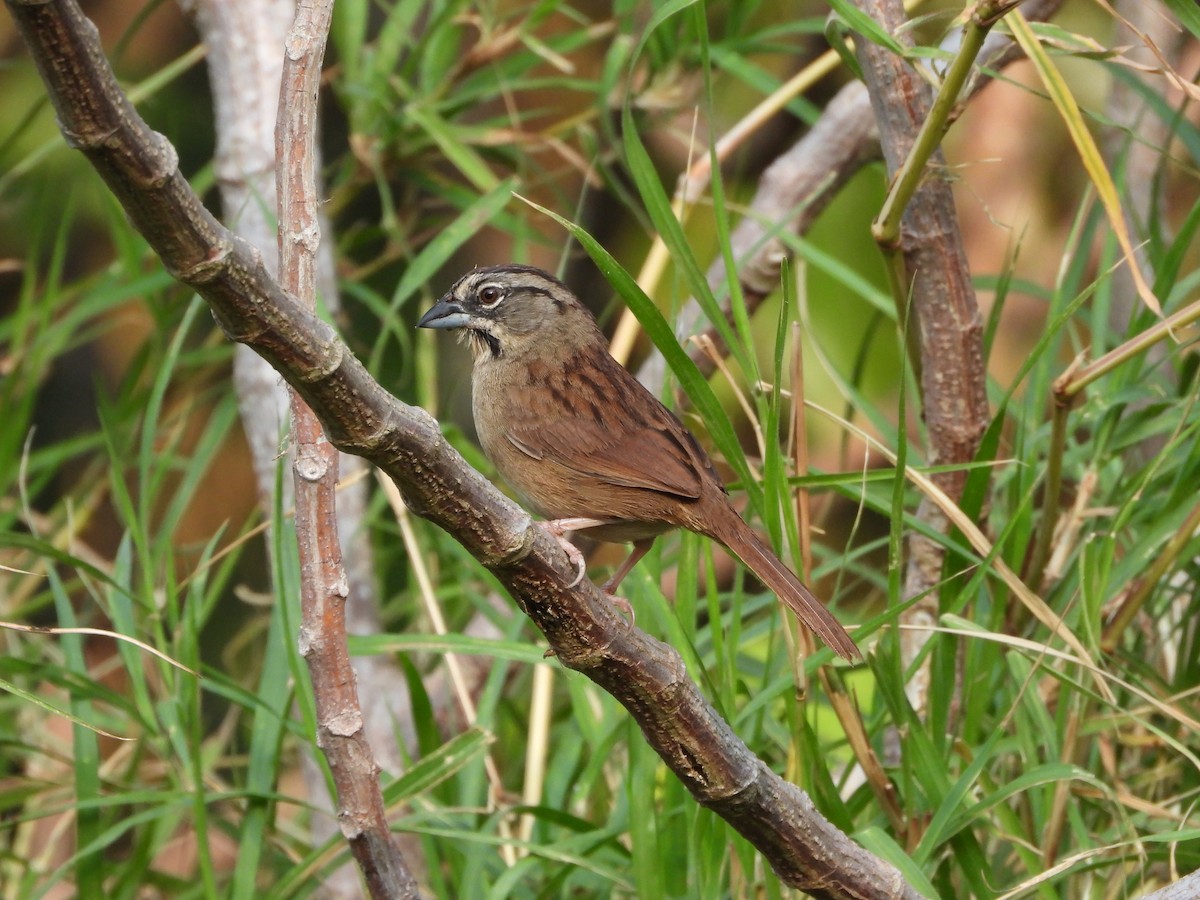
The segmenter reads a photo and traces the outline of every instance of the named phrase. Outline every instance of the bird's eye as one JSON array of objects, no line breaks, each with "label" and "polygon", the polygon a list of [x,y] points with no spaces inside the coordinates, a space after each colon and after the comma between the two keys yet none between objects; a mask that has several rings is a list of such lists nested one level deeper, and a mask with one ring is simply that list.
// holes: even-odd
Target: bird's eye
[{"label": "bird's eye", "polygon": [[493,285],[485,285],[479,290],[478,297],[482,305],[486,307],[493,307],[500,302],[503,296],[502,290],[499,286]]}]

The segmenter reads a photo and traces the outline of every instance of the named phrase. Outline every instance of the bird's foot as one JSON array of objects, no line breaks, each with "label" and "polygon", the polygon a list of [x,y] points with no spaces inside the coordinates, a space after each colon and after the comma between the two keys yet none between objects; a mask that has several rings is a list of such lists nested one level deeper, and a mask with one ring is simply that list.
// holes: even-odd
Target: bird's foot
[{"label": "bird's foot", "polygon": [[601,591],[609,596],[612,604],[622,611],[629,622],[630,627],[633,627],[636,619],[634,610],[631,604],[627,599],[620,596],[614,593],[621,579],[617,576],[613,576],[601,586]]},{"label": "bird's foot", "polygon": [[[570,533],[588,528],[611,524],[612,520],[578,517],[549,520],[539,523],[547,532],[557,540],[571,562],[578,567],[578,576],[568,587],[574,588],[582,581],[586,573],[586,564],[582,552],[565,536]],[[609,595],[611,601],[624,615],[632,628],[635,622],[635,614],[632,606],[628,600],[615,594],[616,589],[628,568],[628,564],[601,587],[602,592]]]},{"label": "bird's foot", "polygon": [[552,535],[556,540],[572,564],[577,570],[576,578],[567,586],[573,588],[580,584],[586,575],[586,561],[581,551],[561,533],[548,527],[544,529]]},{"label": "bird's foot", "polygon": [[537,523],[556,540],[566,555],[568,559],[577,570],[577,576],[567,587],[573,588],[581,583],[586,574],[586,561],[581,551],[565,536],[568,533],[577,529],[570,524],[578,520],[567,519],[563,519]]},{"label": "bird's foot", "polygon": [[636,618],[634,609],[629,601],[625,598],[614,594],[610,591],[603,591],[609,595],[611,603],[621,611],[628,620],[628,627],[632,629],[635,625]]},{"label": "bird's foot", "polygon": [[569,533],[591,527],[608,524],[608,520],[580,517],[549,520],[539,523],[544,530],[554,537],[570,561],[578,570],[577,577],[567,586],[573,588],[581,583],[586,574],[586,561],[581,551],[565,536]]}]

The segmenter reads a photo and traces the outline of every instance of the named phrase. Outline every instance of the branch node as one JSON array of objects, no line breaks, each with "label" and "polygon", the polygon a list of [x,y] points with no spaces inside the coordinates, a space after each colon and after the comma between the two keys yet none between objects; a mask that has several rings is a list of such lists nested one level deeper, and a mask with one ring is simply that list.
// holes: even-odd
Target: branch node
[{"label": "branch node", "polygon": [[322,353],[314,359],[312,367],[302,373],[302,380],[307,384],[314,384],[323,380],[336,373],[341,368],[347,349],[344,344],[337,340],[326,341]]},{"label": "branch node", "polygon": [[[199,261],[183,267],[173,266],[170,260],[163,258],[164,265],[171,276],[184,283],[194,287],[208,284],[226,272],[229,258],[233,252],[233,242],[223,235],[214,240],[210,252]],[[257,260],[261,263],[261,257],[257,250],[252,250]]]},{"label": "branch node", "polygon": [[325,724],[330,734],[342,737],[351,737],[363,729],[363,719],[361,713],[357,708],[348,708],[330,717]]},{"label": "branch node", "polygon": [[541,529],[527,513],[514,530],[509,533],[519,537],[519,542],[514,546],[501,547],[494,554],[490,554],[486,560],[481,560],[488,570],[507,568],[518,564],[530,555],[533,551]]}]

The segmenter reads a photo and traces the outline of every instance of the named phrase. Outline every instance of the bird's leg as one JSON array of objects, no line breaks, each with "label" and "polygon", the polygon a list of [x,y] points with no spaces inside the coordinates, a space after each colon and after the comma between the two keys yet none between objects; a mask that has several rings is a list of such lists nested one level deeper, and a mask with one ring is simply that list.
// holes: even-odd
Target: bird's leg
[{"label": "bird's leg", "polygon": [[[539,524],[555,537],[572,563],[579,567],[578,577],[568,587],[574,587],[582,581],[586,571],[586,564],[579,549],[565,537],[565,534],[594,527],[612,524],[618,520],[610,520],[581,517],[550,520]],[[630,570],[648,551],[653,542],[653,538],[634,542],[634,550],[609,580],[601,587],[602,591],[610,596],[611,602],[626,614],[632,627],[635,620],[635,613],[628,600],[615,594],[616,588]]]},{"label": "bird's leg", "polygon": [[628,600],[615,594],[616,589],[636,563],[642,559],[650,549],[655,537],[651,537],[633,542],[633,550],[612,576],[602,585],[601,590],[611,596],[613,603],[627,613],[631,627],[635,621],[635,614],[632,606]]},{"label": "bird's leg", "polygon": [[576,517],[550,520],[538,523],[546,531],[555,538],[572,564],[578,568],[578,575],[568,587],[573,588],[583,581],[586,573],[586,562],[581,551],[571,541],[566,538],[566,534],[587,528],[610,524],[615,520],[596,519],[583,517]]},{"label": "bird's leg", "polygon": [[613,595],[619,585],[638,562],[649,552],[654,540],[654,536],[633,542],[633,550],[612,576],[604,584],[601,589],[606,593]]}]

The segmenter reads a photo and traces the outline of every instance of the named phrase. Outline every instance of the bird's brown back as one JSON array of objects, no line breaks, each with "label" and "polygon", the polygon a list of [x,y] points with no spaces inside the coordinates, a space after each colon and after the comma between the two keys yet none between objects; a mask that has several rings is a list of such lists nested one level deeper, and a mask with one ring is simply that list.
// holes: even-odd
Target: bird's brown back
[{"label": "bird's brown back", "polygon": [[672,526],[695,527],[692,509],[713,495],[724,496],[724,489],[706,453],[674,415],[609,355],[603,343],[590,342],[568,346],[548,334],[543,345],[521,357],[502,357],[475,367],[473,386],[474,416],[482,447],[503,475],[537,512],[549,518],[617,518],[652,526],[644,531],[651,535]]}]

